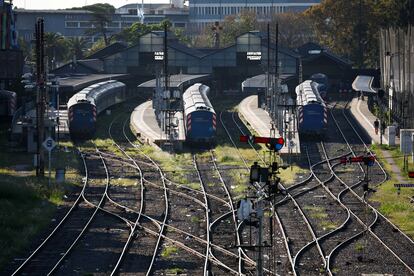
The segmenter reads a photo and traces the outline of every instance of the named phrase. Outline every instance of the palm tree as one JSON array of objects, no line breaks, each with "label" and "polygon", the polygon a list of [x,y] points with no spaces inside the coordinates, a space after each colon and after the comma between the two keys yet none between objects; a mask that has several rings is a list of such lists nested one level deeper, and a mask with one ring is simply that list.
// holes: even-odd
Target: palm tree
[{"label": "palm tree", "polygon": [[45,54],[48,58],[48,63],[49,69],[54,69],[57,65],[59,63],[65,61],[65,59],[67,55],[68,50],[67,43],[65,39],[61,34],[57,33],[47,32],[44,36],[45,50]]},{"label": "palm tree", "polygon": [[71,56],[69,57],[71,57],[75,56],[77,60],[80,59],[81,59],[85,56],[84,54],[88,47],[87,46],[87,41],[83,38],[73,37],[75,38],[70,38],[68,41],[69,52]]},{"label": "palm tree", "polygon": [[109,33],[108,26],[112,21],[112,18],[115,12],[115,9],[113,5],[100,3],[92,5],[85,6],[81,9],[89,10],[88,11],[92,12],[92,18],[91,22],[94,26],[85,32],[89,35],[101,35],[103,38],[106,46],[108,46],[110,42],[110,38],[108,36]]}]

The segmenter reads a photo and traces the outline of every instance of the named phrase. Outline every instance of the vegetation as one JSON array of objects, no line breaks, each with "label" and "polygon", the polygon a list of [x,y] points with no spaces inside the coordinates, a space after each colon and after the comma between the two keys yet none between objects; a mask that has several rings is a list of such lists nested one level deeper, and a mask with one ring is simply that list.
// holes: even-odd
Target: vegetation
[{"label": "vegetation", "polygon": [[362,252],[364,248],[364,246],[361,242],[357,242],[355,245],[355,250],[358,252]]},{"label": "vegetation", "polygon": [[[11,258],[22,253],[33,240],[36,235],[48,226],[56,211],[58,206],[63,204],[63,197],[65,193],[73,189],[73,184],[77,184],[81,183],[81,177],[78,172],[79,160],[70,143],[61,143],[61,148],[53,152],[52,171],[56,168],[66,168],[66,183],[56,185],[54,179],[54,172],[52,175],[52,185],[49,187],[47,177],[40,179],[35,177],[35,173],[32,163],[32,155],[27,153],[9,149],[7,138],[6,128],[3,124],[0,128],[1,155],[0,156],[0,249],[0,270],[9,262]],[[65,145],[68,150],[62,150]]]},{"label": "vegetation", "polygon": [[68,50],[67,43],[64,37],[61,35],[57,33],[53,33],[47,32],[44,37],[45,45],[45,54],[48,58],[48,64],[49,68],[55,68],[57,64],[66,60],[67,58]]},{"label": "vegetation", "polygon": [[[383,214],[408,235],[414,239],[414,215],[412,201],[414,197],[414,190],[409,188],[401,188],[400,194],[394,186],[395,183],[399,182],[389,163],[390,161],[384,157],[382,150],[389,150],[395,163],[400,169],[405,182],[409,183],[407,177],[407,173],[402,171],[403,165],[402,156],[398,148],[378,145],[374,145],[370,148],[374,151],[388,173],[389,173],[390,179],[378,187],[376,189],[376,193],[371,196],[370,201],[374,203],[382,214]],[[409,163],[410,169],[414,169],[414,164],[411,162]]]},{"label": "vegetation", "polygon": [[80,38],[76,37],[74,38],[70,38],[68,41],[68,45],[70,56],[75,57],[77,58],[75,59],[80,59],[84,58],[85,53],[87,49],[87,43],[85,39],[84,38]]},{"label": "vegetation", "polygon": [[174,274],[176,275],[184,273],[184,270],[182,268],[174,267],[175,268],[167,269],[167,275],[170,274]]},{"label": "vegetation", "polygon": [[173,254],[177,253],[179,249],[176,247],[175,246],[166,244],[166,246],[165,244],[161,253],[161,256],[165,258],[167,258]]},{"label": "vegetation", "polygon": [[378,58],[378,28],[385,27],[406,26],[410,23],[414,23],[413,14],[409,15],[410,5],[411,0],[355,0],[345,1],[325,0],[309,9],[304,14],[310,20],[312,28],[316,33],[316,37],[318,42],[332,50],[339,55],[347,57],[361,67],[366,66],[376,66]]},{"label": "vegetation", "polygon": [[323,207],[306,205],[303,209],[309,212],[311,218],[318,220],[318,225],[326,230],[332,230],[338,227],[337,223],[330,220],[329,220],[327,212],[325,208]]},{"label": "vegetation", "polygon": [[102,36],[106,46],[110,45],[110,40],[108,27],[112,21],[112,18],[115,13],[115,7],[109,4],[105,3],[96,3],[98,4],[89,5],[78,8],[72,8],[77,9],[86,10],[92,12],[92,20],[89,22],[92,24],[92,28],[87,29],[86,34],[91,36],[96,35]]}]

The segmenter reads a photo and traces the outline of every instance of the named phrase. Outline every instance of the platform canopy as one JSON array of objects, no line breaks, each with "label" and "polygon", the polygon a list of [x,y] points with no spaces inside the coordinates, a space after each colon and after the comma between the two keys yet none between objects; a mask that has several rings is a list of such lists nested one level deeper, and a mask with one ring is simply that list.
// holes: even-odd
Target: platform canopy
[{"label": "platform canopy", "polygon": [[360,75],[356,77],[352,84],[352,88],[357,91],[359,91],[371,93],[377,93],[377,91],[373,88],[372,87],[372,83],[375,77],[369,76]]}]

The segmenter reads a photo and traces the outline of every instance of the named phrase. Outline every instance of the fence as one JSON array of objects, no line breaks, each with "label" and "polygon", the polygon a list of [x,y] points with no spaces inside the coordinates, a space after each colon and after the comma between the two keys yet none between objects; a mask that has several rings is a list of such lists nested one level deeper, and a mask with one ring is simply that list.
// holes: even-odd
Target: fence
[{"label": "fence", "polygon": [[381,85],[386,92],[386,97],[390,111],[390,119],[399,123],[402,128],[414,128],[414,25],[403,29],[382,29],[380,32],[380,63],[382,76]]}]

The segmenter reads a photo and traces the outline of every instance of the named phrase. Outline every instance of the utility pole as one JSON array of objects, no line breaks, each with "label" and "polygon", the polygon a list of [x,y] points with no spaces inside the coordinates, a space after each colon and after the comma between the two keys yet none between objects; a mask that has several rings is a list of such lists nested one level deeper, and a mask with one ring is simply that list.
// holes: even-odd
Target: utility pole
[{"label": "utility pole", "polygon": [[363,67],[364,62],[363,61],[363,54],[362,37],[362,0],[359,0],[359,18],[358,31],[359,49],[359,56],[360,62],[359,69],[362,69]]},{"label": "utility pole", "polygon": [[44,60],[45,62],[44,51],[44,18],[38,18],[35,26],[36,48],[36,66],[37,88],[37,97],[36,101],[37,105],[36,111],[37,125],[37,157],[36,176],[40,177],[44,177],[44,151],[42,145],[44,138],[44,124],[45,102],[45,67]]},{"label": "utility pole", "polygon": [[268,22],[267,27],[267,40],[268,38],[267,45],[267,88],[265,94],[266,104],[266,108],[270,113],[271,109],[270,111],[271,104],[270,106],[271,100],[271,95],[270,91],[271,87],[270,74],[270,25]]}]

